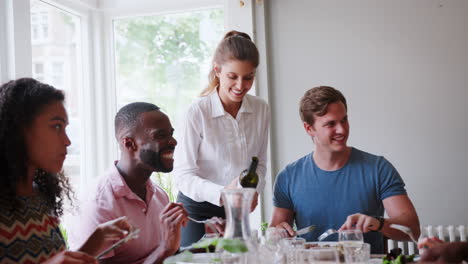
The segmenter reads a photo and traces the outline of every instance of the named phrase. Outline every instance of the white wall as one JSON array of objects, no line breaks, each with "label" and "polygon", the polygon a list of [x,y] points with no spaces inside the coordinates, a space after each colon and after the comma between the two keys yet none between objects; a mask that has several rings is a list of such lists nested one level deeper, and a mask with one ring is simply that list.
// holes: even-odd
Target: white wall
[{"label": "white wall", "polygon": [[351,128],[350,145],[372,153],[382,155],[389,159],[399,171],[406,183],[408,192],[417,209],[422,224],[468,224],[467,188],[468,184],[468,73],[468,0],[394,0],[388,1],[378,0],[269,0],[265,1],[266,11],[267,42],[269,51],[270,101],[273,119],[272,136],[273,174],[277,174],[285,165],[313,150],[312,140],[305,135],[298,113],[298,101],[307,89],[320,85],[330,85],[342,91],[348,100],[349,114]]}]

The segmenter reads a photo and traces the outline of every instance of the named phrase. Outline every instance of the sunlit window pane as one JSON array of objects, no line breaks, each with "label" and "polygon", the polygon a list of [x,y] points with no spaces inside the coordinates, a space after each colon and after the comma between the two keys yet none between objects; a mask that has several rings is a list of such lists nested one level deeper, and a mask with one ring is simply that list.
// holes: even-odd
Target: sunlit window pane
[{"label": "sunlit window pane", "polygon": [[[222,9],[205,10],[154,16],[137,17],[115,20],[114,24],[117,98],[117,107],[119,108],[128,103],[139,101],[151,102],[161,107],[170,117],[174,127],[178,127],[177,121],[187,107],[198,95],[207,83],[208,71],[214,50],[224,33],[224,18]],[[157,174],[156,180],[169,192],[173,183],[165,181],[169,179]],[[177,130],[174,135],[177,137]]]},{"label": "sunlit window pane", "polygon": [[31,0],[32,58],[32,67],[33,77],[64,91],[66,95],[66,106],[70,123],[67,128],[67,132],[73,144],[68,149],[68,154],[64,166],[64,170],[71,180],[75,190],[79,190],[80,176],[80,116],[79,101],[82,78],[80,60],[81,62],[81,35],[80,30],[81,26],[79,17],[48,4],[38,0]]}]

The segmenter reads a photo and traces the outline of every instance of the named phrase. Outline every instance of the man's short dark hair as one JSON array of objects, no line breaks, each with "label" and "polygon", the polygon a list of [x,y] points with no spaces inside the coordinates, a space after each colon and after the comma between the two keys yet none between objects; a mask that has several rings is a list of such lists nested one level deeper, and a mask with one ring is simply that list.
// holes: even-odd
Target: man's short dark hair
[{"label": "man's short dark hair", "polygon": [[151,103],[141,102],[135,102],[126,105],[120,109],[117,113],[115,117],[115,133],[117,138],[122,131],[130,131],[137,127],[138,123],[141,122],[139,118],[140,114],[152,111],[159,111],[160,109],[159,107]]},{"label": "man's short dark hair", "polygon": [[311,89],[307,91],[301,99],[299,106],[300,106],[299,113],[302,121],[306,122],[310,125],[314,125],[315,120],[314,115],[321,116],[325,115],[327,112],[327,108],[329,104],[337,102],[342,102],[347,110],[347,103],[345,98],[342,93],[338,90],[332,87],[326,86],[320,86]]}]

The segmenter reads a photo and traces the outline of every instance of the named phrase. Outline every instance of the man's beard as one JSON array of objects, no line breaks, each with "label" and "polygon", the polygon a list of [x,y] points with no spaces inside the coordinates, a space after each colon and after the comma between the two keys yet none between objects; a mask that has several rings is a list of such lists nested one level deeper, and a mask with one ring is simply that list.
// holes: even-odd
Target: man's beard
[{"label": "man's beard", "polygon": [[161,150],[158,152],[152,150],[146,149],[140,151],[140,159],[141,159],[143,163],[152,167],[157,172],[162,172],[166,173],[172,171],[172,167],[168,168],[164,166],[163,162],[161,160],[161,153],[165,150]]}]

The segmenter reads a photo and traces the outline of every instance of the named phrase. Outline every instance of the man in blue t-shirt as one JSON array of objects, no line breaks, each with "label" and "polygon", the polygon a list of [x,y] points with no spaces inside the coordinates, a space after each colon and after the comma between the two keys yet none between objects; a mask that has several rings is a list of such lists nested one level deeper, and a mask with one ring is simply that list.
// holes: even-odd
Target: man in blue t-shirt
[{"label": "man in blue t-shirt", "polygon": [[[347,146],[349,131],[346,100],[341,92],[331,87],[322,86],[311,89],[305,93],[300,103],[300,115],[306,132],[312,139],[315,145],[315,151],[288,165],[277,176],[274,188],[274,209],[271,226],[283,228],[287,230],[292,237],[295,233],[291,227],[294,221],[299,229],[312,225],[317,226],[314,231],[304,235],[307,241],[316,241],[319,235],[329,228],[343,230],[350,229],[359,229],[363,231],[365,242],[371,243],[371,253],[383,253],[383,236],[397,240],[406,240],[410,239],[403,233],[388,226],[393,223],[410,227],[416,237],[420,235],[419,220],[413,205],[406,193],[404,182],[394,167],[383,157],[370,154],[352,147]],[[385,210],[389,218],[383,218]]]}]

